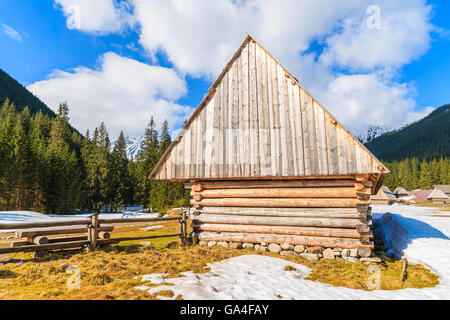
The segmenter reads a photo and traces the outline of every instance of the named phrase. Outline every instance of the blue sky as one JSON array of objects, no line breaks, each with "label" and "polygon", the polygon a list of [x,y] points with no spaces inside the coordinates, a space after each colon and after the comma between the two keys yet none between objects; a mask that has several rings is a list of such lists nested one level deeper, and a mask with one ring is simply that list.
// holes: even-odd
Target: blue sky
[{"label": "blue sky", "polygon": [[[81,132],[103,120],[115,136],[122,128],[127,135],[137,136],[141,134],[150,115],[154,115],[160,124],[166,117],[175,130],[200,102],[215,77],[245,37],[245,31],[249,31],[318,97],[321,102],[345,123],[354,124],[358,122],[381,124],[394,127],[422,116],[433,109],[450,102],[450,21],[450,3],[446,1],[429,1],[413,0],[407,4],[392,5],[385,1],[369,1],[368,5],[352,3],[334,8],[332,2],[327,3],[329,11],[326,17],[314,16],[315,12],[324,12],[323,8],[311,1],[294,1],[273,11],[273,7],[258,0],[233,2],[225,0],[214,2],[200,1],[192,11],[167,4],[172,1],[112,0],[96,0],[99,7],[91,8],[87,0],[0,0],[0,67],[36,94],[53,109],[60,100],[67,100],[71,106],[72,122]],[[371,33],[364,29],[365,10],[372,2],[380,7],[382,27],[388,29],[385,33]],[[289,16],[297,7],[300,14],[317,18],[306,27],[299,22],[294,22]],[[83,24],[72,30],[68,24],[73,6],[80,9]],[[127,84],[134,81],[148,88],[148,94],[136,93],[132,87],[124,89]],[[397,108],[388,119],[378,113],[366,111],[379,105],[387,112]],[[275,14],[274,25],[266,28],[267,14]],[[400,43],[399,47],[384,47],[384,43]],[[101,104],[110,91],[112,95],[110,101]],[[126,78],[109,83],[117,75]],[[375,47],[368,56],[363,50]],[[345,84],[346,92],[338,91]],[[190,0],[184,5],[194,7]],[[356,57],[347,52],[354,50]]]}]

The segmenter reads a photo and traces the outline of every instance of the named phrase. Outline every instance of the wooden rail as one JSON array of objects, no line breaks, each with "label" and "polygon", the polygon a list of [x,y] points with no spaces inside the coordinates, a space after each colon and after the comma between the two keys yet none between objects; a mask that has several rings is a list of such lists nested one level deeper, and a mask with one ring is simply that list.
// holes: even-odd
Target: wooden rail
[{"label": "wooden rail", "polygon": [[[70,249],[88,246],[90,250],[95,250],[99,245],[114,244],[125,241],[150,239],[170,237],[178,236],[184,246],[187,242],[187,214],[184,212],[177,217],[147,218],[126,218],[100,219],[97,213],[86,218],[61,221],[55,221],[28,223],[8,223],[0,224],[0,230],[8,230],[15,231],[16,236],[29,235],[28,240],[14,244],[9,248],[0,248],[0,254],[22,252],[44,252],[52,250]],[[111,229],[101,224],[112,223],[118,224],[125,223],[158,222],[165,221],[179,221],[179,233],[175,234],[129,237],[110,238],[109,233],[103,232]],[[67,229],[67,232],[57,231],[59,233],[81,233],[87,228],[87,235],[83,237],[74,237],[58,238],[54,244],[51,239],[47,239],[46,244],[34,240],[37,238],[42,238],[42,235],[54,234],[51,228],[60,227],[70,227],[74,225],[77,232],[72,232],[72,229]],[[38,244],[28,245],[33,242]],[[40,231],[36,228],[44,228]],[[25,229],[32,229],[28,231]]]}]

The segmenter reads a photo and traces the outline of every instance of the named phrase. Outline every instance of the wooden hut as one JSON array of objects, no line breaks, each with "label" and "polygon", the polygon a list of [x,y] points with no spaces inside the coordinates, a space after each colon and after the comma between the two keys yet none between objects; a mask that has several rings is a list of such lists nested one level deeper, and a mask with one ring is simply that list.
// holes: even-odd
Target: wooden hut
[{"label": "wooden hut", "polygon": [[371,200],[371,204],[378,205],[389,205],[396,201],[397,200],[396,196],[392,193],[388,187],[384,186],[382,186],[378,191],[376,195],[372,195],[370,199]]},{"label": "wooden hut", "polygon": [[194,234],[199,240],[215,242],[268,243],[314,246],[325,248],[359,248],[361,256],[370,254],[372,246],[370,195],[377,193],[389,171],[382,163],[378,160],[297,81],[283,66],[249,35],[245,40],[208,91],[207,95],[189,119],[150,175],[150,179],[180,182],[191,188],[192,197]]},{"label": "wooden hut", "polygon": [[450,185],[434,185],[434,189],[439,189],[444,193],[450,198]]},{"label": "wooden hut", "polygon": [[398,198],[404,197],[409,195],[409,192],[407,191],[402,187],[397,187],[394,191],[394,195]]},{"label": "wooden hut", "polygon": [[450,199],[441,189],[437,188],[435,188],[427,198],[431,203],[436,204],[443,204],[450,203]]}]

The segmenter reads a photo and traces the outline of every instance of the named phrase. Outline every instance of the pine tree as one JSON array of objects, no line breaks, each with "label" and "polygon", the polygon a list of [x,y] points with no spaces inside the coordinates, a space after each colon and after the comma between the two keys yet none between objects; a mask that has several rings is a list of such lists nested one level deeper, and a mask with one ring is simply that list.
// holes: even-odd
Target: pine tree
[{"label": "pine tree", "polygon": [[108,198],[110,205],[110,207],[117,211],[117,207],[130,204],[132,200],[129,171],[128,170],[128,162],[126,150],[125,138],[123,132],[121,132],[109,158],[108,167]]},{"label": "pine tree", "polygon": [[135,168],[136,192],[136,201],[151,209],[152,205],[151,196],[152,191],[151,190],[155,185],[155,183],[149,180],[148,176],[155,166],[159,158],[159,144],[158,133],[156,129],[156,125],[152,116],[145,130],[145,134],[141,144],[141,152],[138,157],[137,164]]},{"label": "pine tree", "polygon": [[13,183],[15,191],[14,194],[15,202],[14,207],[18,210],[22,210],[30,206],[25,202],[29,199],[32,187],[32,167],[33,163],[31,146],[29,141],[28,132],[30,128],[30,117],[28,109],[26,107],[20,114],[17,119],[12,140],[13,140],[13,148],[11,156],[13,160],[14,172],[14,178]]},{"label": "pine tree", "polygon": [[432,169],[430,165],[427,161],[423,160],[421,163],[420,170],[420,177],[419,182],[421,190],[422,189],[431,189],[433,185],[433,174],[431,170]]}]

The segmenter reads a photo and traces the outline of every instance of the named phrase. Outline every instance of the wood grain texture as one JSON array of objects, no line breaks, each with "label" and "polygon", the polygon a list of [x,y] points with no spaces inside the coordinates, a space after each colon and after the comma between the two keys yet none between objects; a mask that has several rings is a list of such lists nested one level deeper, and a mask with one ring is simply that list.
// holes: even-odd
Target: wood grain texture
[{"label": "wood grain texture", "polygon": [[342,175],[359,173],[386,174],[390,172],[357,140],[316,100],[298,83],[296,79],[261,46],[250,37],[245,41],[210,89],[208,94],[159,162],[150,177],[157,180],[188,181],[192,180],[238,178],[245,179],[271,177],[275,179],[286,177],[300,177],[316,175]]}]

